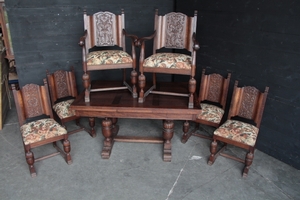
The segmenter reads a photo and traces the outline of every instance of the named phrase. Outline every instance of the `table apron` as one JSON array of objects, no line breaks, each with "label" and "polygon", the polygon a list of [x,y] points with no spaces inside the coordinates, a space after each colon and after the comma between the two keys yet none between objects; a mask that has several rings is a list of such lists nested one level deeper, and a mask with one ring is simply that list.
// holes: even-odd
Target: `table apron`
[{"label": "table apron", "polygon": [[179,120],[195,120],[196,118],[196,114],[186,114],[182,112],[178,113],[173,113],[175,112],[169,113],[157,113],[143,112],[145,113],[137,112],[116,112],[98,111],[81,111],[75,110],[77,116],[86,117],[93,117],[102,118],[106,117],[113,118],[126,118],[145,119],[160,119]]}]

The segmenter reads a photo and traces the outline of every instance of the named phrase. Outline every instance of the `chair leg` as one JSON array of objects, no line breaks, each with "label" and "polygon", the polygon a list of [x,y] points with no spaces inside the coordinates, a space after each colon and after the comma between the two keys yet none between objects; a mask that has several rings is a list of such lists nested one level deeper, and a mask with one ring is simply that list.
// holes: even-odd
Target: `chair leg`
[{"label": "chair leg", "polygon": [[34,158],[34,154],[30,150],[29,148],[28,151],[27,149],[25,155],[27,163],[28,164],[31,177],[36,177],[36,171],[34,167],[34,160],[35,162]]},{"label": "chair leg", "polygon": [[131,78],[132,90],[132,94],[133,98],[137,98],[137,90],[136,86],[137,80],[137,73],[134,69],[131,73]]},{"label": "chair leg", "polygon": [[80,126],[80,118],[77,118],[75,121],[76,125],[79,126]]},{"label": "chair leg", "polygon": [[89,125],[91,129],[90,130],[86,130],[92,137],[96,137],[95,124],[95,118],[94,117],[90,117],[89,120]]},{"label": "chair leg", "polygon": [[69,140],[65,139],[63,143],[63,147],[66,154],[66,157],[65,157],[67,164],[72,164],[72,161],[70,153],[71,148]]},{"label": "chair leg", "polygon": [[185,123],[184,121],[183,127],[183,131],[184,133],[181,139],[182,144],[183,143],[186,143],[188,139],[189,139],[192,134],[193,131],[189,132],[188,132],[190,127],[189,124],[189,123],[187,120]]},{"label": "chair leg", "polygon": [[190,94],[189,99],[188,108],[194,108],[194,94],[196,90],[196,81],[192,76],[191,79],[189,81],[189,92]]},{"label": "chair leg", "polygon": [[212,141],[210,149],[211,154],[209,158],[208,165],[212,165],[214,162],[217,156],[216,154],[217,150],[217,141],[215,140],[213,141]]},{"label": "chair leg", "polygon": [[139,103],[143,103],[144,101],[144,89],[146,85],[146,78],[142,73],[140,76],[139,74],[138,82],[139,80],[139,85],[140,89],[138,101]]},{"label": "chair leg", "polygon": [[254,152],[252,151],[251,151],[247,153],[245,161],[245,166],[243,172],[243,177],[246,178],[248,174],[249,168],[250,170],[250,165],[252,164],[254,156]]},{"label": "chair leg", "polygon": [[82,79],[83,81],[83,85],[85,89],[85,102],[90,102],[90,78],[89,74],[85,72],[83,75]]}]

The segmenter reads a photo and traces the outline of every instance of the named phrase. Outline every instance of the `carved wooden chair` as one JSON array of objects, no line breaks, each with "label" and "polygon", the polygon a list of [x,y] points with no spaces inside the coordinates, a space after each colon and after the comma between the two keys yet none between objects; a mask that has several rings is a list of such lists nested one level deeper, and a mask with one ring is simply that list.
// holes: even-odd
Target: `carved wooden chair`
[{"label": "carved wooden chair", "polygon": [[[243,177],[247,177],[249,169],[254,157],[255,146],[258,134],[269,88],[267,86],[264,92],[260,92],[257,88],[250,86],[238,87],[238,81],[236,81],[234,87],[228,118],[221,126],[214,131],[213,140],[211,144],[211,154],[208,163],[210,165],[212,165],[217,157],[219,155],[238,161],[245,164],[243,172]],[[246,158],[242,159],[238,157],[228,153],[223,153],[227,145],[228,144],[247,150]],[[217,153],[217,141],[224,143],[224,147],[223,145]]]},{"label": "carved wooden chair", "polygon": [[[71,148],[68,138],[67,130],[54,120],[50,102],[49,93],[47,83],[45,78],[44,81],[44,85],[40,86],[35,84],[28,84],[24,86],[18,91],[13,83],[12,88],[17,111],[19,122],[20,127],[20,131],[22,136],[25,153],[26,160],[29,166],[30,173],[32,177],[36,177],[36,171],[34,167],[34,163],[41,160],[60,154],[64,156],[67,163],[70,164],[72,163],[70,152]],[[53,143],[53,145],[57,151],[55,153],[37,158],[35,158],[32,149],[49,143]],[[63,140],[63,147],[64,151],[56,144],[57,140],[60,143],[61,140]]]},{"label": "carved wooden chair", "polygon": [[200,87],[199,93],[198,100],[196,104],[201,107],[201,112],[197,116],[196,121],[196,128],[190,132],[185,132],[182,137],[182,143],[186,143],[191,135],[207,139],[212,139],[212,136],[205,135],[199,132],[198,131],[199,127],[199,123],[217,128],[222,121],[225,111],[226,104],[228,91],[231,75],[229,72],[226,78],[221,75],[216,73],[209,74],[205,74],[206,69],[203,69],[202,72]]},{"label": "carved wooden chair", "polygon": [[[51,103],[56,119],[66,128],[65,123],[71,121],[76,121],[76,125],[80,127],[68,132],[69,135],[83,130],[87,131],[92,137],[96,136],[94,128],[90,130],[87,129],[80,124],[80,117],[75,115],[75,111],[71,110],[70,106],[73,102],[77,96],[77,90],[76,79],[73,66],[70,71],[60,70],[54,71],[56,72],[50,73],[47,69],[47,78],[48,86],[50,91]],[[94,120],[90,120],[90,122]],[[94,127],[93,125],[90,127]]]},{"label": "carved wooden chair", "polygon": [[[133,97],[137,99],[137,93],[136,84],[137,80],[136,63],[135,43],[137,40],[137,36],[133,35],[127,34],[125,30],[125,15],[122,9],[120,16],[107,11],[103,12],[98,12],[92,15],[88,15],[84,11],[84,27],[85,31],[83,36],[80,39],[79,45],[82,47],[83,69],[84,72],[83,77],[83,83],[85,90],[85,102],[90,102],[90,92],[95,92],[113,90],[127,89],[131,92]],[[111,70],[114,69],[123,69],[123,83],[120,87],[92,88],[91,81],[90,72],[97,70]],[[131,38],[131,54],[127,53],[126,50],[125,36]],[[131,87],[126,81],[126,68],[131,68]]]},{"label": "carved wooden chair", "polygon": [[[194,104],[194,93],[196,89],[196,80],[194,79],[196,68],[196,51],[200,48],[198,43],[196,40],[197,11],[194,12],[194,16],[190,17],[182,13],[176,12],[172,12],[162,16],[158,16],[158,10],[155,11],[155,32],[152,36],[140,38],[138,43],[141,47],[139,66],[140,75],[139,76],[139,85],[140,89],[138,102],[143,103],[147,95],[153,94],[183,96],[189,98],[188,104],[188,108],[193,108]],[[188,94],[170,92],[166,91],[158,91],[156,87],[156,73],[186,75],[190,76]],[[153,54],[145,59],[145,41],[153,39]],[[153,73],[153,85],[145,92],[146,81],[145,72]]]}]

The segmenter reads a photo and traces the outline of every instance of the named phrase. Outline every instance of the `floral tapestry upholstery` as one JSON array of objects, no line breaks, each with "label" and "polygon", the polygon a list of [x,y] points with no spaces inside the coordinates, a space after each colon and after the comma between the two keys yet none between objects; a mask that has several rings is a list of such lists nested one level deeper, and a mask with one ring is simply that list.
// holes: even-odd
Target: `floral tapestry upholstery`
[{"label": "floral tapestry upholstery", "polygon": [[98,65],[117,64],[132,63],[133,61],[130,55],[127,53],[123,51],[119,50],[104,50],[102,51],[98,51],[90,52],[87,56],[87,65]]},{"label": "floral tapestry upholstery", "polygon": [[56,112],[60,119],[62,119],[73,116],[75,115],[75,111],[70,109],[70,105],[73,103],[74,99],[70,99],[70,100],[63,101],[58,103],[53,106],[53,110]]},{"label": "floral tapestry upholstery", "polygon": [[250,124],[235,120],[227,120],[227,121],[214,131],[214,135],[220,136],[234,141],[241,142],[250,146],[254,146],[256,141],[259,129],[256,127]]},{"label": "floral tapestry upholstery", "polygon": [[160,68],[164,68],[183,69],[191,69],[191,65],[192,57],[188,55],[176,53],[156,53],[149,57],[144,60],[143,67],[149,67],[153,68],[155,67]]},{"label": "floral tapestry upholstery", "polygon": [[197,115],[197,119],[199,119],[215,123],[219,124],[224,114],[224,110],[221,108],[217,106],[209,104],[203,103],[200,104],[201,108],[201,113]]},{"label": "floral tapestry upholstery", "polygon": [[52,118],[46,118],[48,119],[43,119],[24,124],[20,127],[20,131],[22,135],[25,146],[26,145],[37,142],[47,139],[62,135],[67,134],[67,130],[64,128]]}]

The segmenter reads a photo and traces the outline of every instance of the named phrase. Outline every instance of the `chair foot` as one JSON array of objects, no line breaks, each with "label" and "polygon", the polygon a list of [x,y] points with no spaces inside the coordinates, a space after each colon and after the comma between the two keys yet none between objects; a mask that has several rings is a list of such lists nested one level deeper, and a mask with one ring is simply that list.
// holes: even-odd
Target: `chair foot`
[{"label": "chair foot", "polygon": [[30,149],[28,149],[25,154],[26,161],[28,165],[31,177],[36,177],[36,171],[34,167],[34,164],[35,160],[34,155]]},{"label": "chair foot", "polygon": [[132,93],[133,98],[137,98],[138,96],[138,94],[136,93]]},{"label": "chair foot", "polygon": [[208,165],[212,165],[215,161],[215,160],[221,151],[223,151],[223,148],[220,149],[218,153],[217,150],[217,143],[216,141],[212,141],[210,149],[211,154],[209,158]]},{"label": "chair foot", "polygon": [[189,102],[188,104],[188,108],[191,109],[195,108],[194,107],[194,103]]},{"label": "chair foot", "polygon": [[138,98],[138,103],[143,103],[144,102],[144,98]]},{"label": "chair foot", "polygon": [[181,141],[183,144],[186,143],[194,131],[193,129],[190,133],[189,131],[188,133],[189,129],[190,126],[188,121],[186,121],[185,123],[184,121],[183,127],[183,131],[184,133],[181,139]]},{"label": "chair foot", "polygon": [[207,164],[211,166],[211,164],[212,166],[214,162],[210,160],[209,160]]},{"label": "chair foot", "polygon": [[68,160],[66,161],[68,165],[72,164],[72,160]]},{"label": "chair foot", "polygon": [[191,135],[191,131],[190,133],[184,133],[181,139],[181,141],[184,145],[186,143],[192,134]]},{"label": "chair foot", "polygon": [[249,168],[250,170],[250,165],[252,164],[254,156],[254,150],[250,151],[250,152],[246,154],[245,166],[243,172],[243,177],[246,178],[248,174]]},{"label": "chair foot", "polygon": [[33,165],[29,166],[29,168],[30,174],[32,178],[36,177],[37,175],[36,171]]}]

